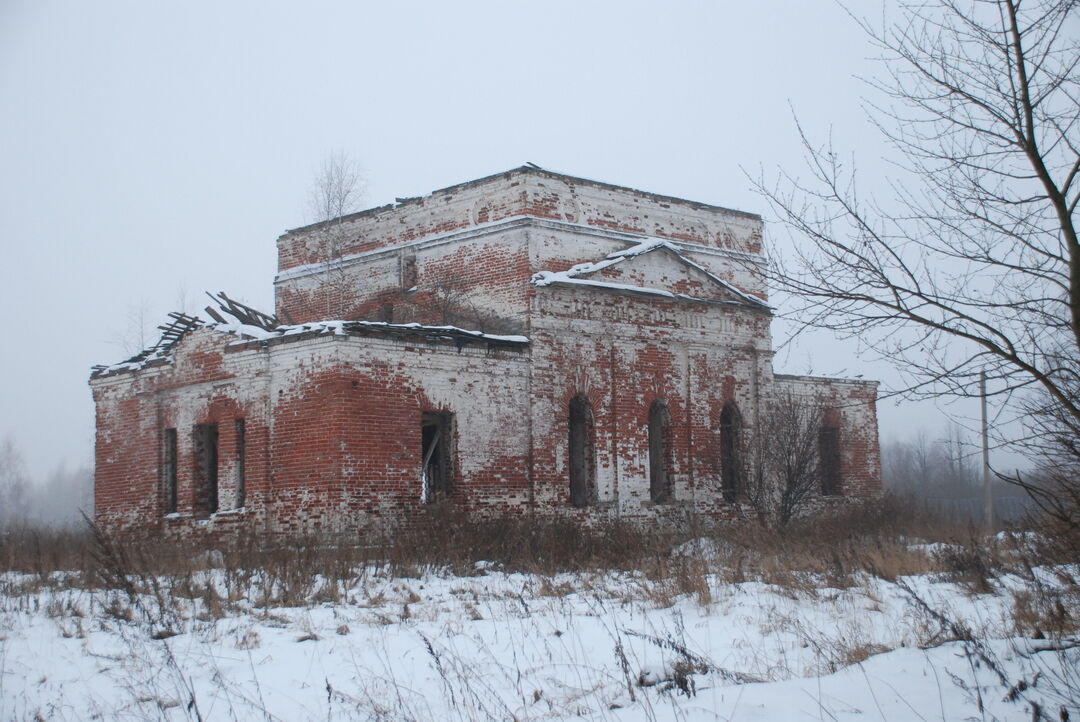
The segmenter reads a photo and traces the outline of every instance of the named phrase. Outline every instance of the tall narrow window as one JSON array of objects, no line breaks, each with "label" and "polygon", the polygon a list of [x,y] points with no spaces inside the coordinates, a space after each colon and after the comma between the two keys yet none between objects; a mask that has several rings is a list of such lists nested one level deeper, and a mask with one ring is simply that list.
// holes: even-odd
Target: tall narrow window
[{"label": "tall narrow window", "polygon": [[576,507],[585,507],[596,500],[595,475],[594,426],[591,405],[585,395],[578,395],[571,400],[569,406],[569,475],[571,504]]},{"label": "tall narrow window", "polygon": [[451,451],[453,414],[445,412],[425,412],[421,414],[422,462],[422,500],[426,503],[435,502],[448,496],[450,492],[450,482],[452,475],[452,456]]},{"label": "tall narrow window", "polygon": [[841,481],[840,464],[841,458],[839,429],[834,426],[824,426],[819,429],[818,440],[819,464],[819,473],[821,485],[821,494],[826,495],[841,495]]},{"label": "tall narrow window", "polygon": [[670,475],[671,471],[670,418],[666,403],[661,399],[656,399],[650,407],[648,423],[650,496],[652,501],[658,503],[669,500],[671,495]]},{"label": "tall narrow window", "polygon": [[234,506],[238,509],[244,507],[246,498],[246,456],[245,419],[236,419],[235,424],[235,471],[236,477]]},{"label": "tall narrow window", "polygon": [[195,425],[194,432],[195,474],[195,509],[204,513],[216,513],[218,509],[218,428],[216,423]]},{"label": "tall narrow window", "polygon": [[733,403],[729,403],[723,408],[720,418],[720,432],[721,482],[723,498],[727,501],[731,502],[736,500],[739,490],[740,483],[739,456],[739,439],[741,423],[737,409]]},{"label": "tall narrow window", "polygon": [[163,440],[163,459],[162,474],[164,497],[164,510],[166,514],[176,513],[177,509],[177,436],[175,428],[164,429]]},{"label": "tall narrow window", "polygon": [[411,250],[403,253],[400,259],[400,282],[401,290],[407,291],[413,288],[417,285],[418,279],[417,264],[415,250]]}]

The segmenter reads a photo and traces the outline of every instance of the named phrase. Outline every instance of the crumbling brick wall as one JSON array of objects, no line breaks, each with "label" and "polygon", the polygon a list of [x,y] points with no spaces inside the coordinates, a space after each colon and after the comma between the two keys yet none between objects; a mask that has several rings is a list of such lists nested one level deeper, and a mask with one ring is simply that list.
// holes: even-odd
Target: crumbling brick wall
[{"label": "crumbling brick wall", "polygon": [[838,429],[840,460],[840,476],[837,500],[844,498],[863,498],[881,493],[880,469],[881,465],[876,406],[878,383],[873,381],[778,374],[775,378],[776,393],[790,393],[809,400],[825,409],[825,423]]},{"label": "crumbling brick wall", "polygon": [[[765,297],[764,287],[744,263],[736,263],[723,254],[759,254],[762,235],[760,219],[753,215],[568,177],[529,168],[521,168],[349,216],[331,224],[317,224],[289,231],[278,239],[279,270],[275,284],[277,315],[294,324],[330,318],[388,320],[403,322],[440,323],[445,317],[431,295],[449,284],[466,305],[474,306],[491,317],[520,325],[525,318],[529,275],[539,270],[590,260],[619,247],[612,239],[653,236],[694,245],[698,250],[687,250],[692,259],[747,290]],[[571,249],[564,242],[568,231],[575,237]]]},{"label": "crumbling brick wall", "polygon": [[[720,520],[748,515],[746,500],[723,491],[725,428],[752,429],[770,398],[788,392],[823,400],[841,439],[839,498],[872,498],[880,489],[874,383],[774,375],[767,292],[759,272],[762,226],[757,216],[528,169],[520,169],[345,218],[338,225],[348,242],[337,259],[323,257],[316,226],[292,231],[278,239],[277,310],[283,322],[307,324],[260,335],[225,326],[193,330],[174,347],[169,360],[100,373],[91,381],[97,406],[97,520],[110,528],[177,533],[354,534],[375,526],[408,523],[431,499],[424,481],[426,452],[441,438],[440,496],[474,514],[533,513],[592,521],[617,517],[684,524],[691,515]],[[468,328],[500,336],[428,330],[411,335],[405,323]],[[663,411],[663,444],[650,437],[650,411],[658,402]],[[332,306],[339,317],[392,324],[318,325]],[[206,468],[208,439],[216,440],[216,495]],[[663,453],[664,493],[656,493],[652,451]],[[587,478],[588,493],[574,498],[570,478]]]}]

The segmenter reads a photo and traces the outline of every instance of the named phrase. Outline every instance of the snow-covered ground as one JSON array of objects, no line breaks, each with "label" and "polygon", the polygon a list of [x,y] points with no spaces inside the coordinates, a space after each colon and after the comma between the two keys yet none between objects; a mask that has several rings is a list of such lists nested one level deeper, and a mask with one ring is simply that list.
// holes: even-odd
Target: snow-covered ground
[{"label": "snow-covered ground", "polygon": [[[536,575],[508,574],[480,565],[473,577],[434,573],[407,579],[369,570],[326,597],[334,599],[305,607],[257,606],[256,585],[241,590],[219,570],[197,573],[189,596],[168,595],[164,613],[152,593],[130,600],[123,592],[42,586],[34,576],[8,573],[0,580],[0,720],[171,719],[305,720],[309,719],[466,720],[508,719],[715,720],[889,720],[1032,719],[1031,702],[1042,705],[1053,720],[1079,687],[1080,648],[1055,652],[1050,641],[1018,637],[1012,620],[1013,590],[1023,586],[1019,578],[999,578],[997,594],[974,595],[957,585],[925,576],[899,580],[930,606],[928,610],[897,584],[866,576],[850,588],[780,587],[757,582],[727,583],[712,574],[695,594],[681,594],[671,580],[650,580],[637,573]],[[959,642],[935,612],[970,628],[986,645]],[[1042,571],[1045,584],[1061,584],[1061,576]],[[1026,687],[1009,700],[1009,689],[1022,681]],[[198,589],[210,582],[223,599]]]}]

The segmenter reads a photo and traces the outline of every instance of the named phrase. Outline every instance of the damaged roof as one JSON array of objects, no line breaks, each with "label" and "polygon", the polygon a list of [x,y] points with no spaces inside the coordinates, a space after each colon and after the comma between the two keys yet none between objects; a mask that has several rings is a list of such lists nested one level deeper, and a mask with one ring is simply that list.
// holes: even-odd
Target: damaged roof
[{"label": "damaged roof", "polygon": [[304,336],[331,334],[341,336],[350,336],[396,338],[410,338],[432,342],[450,343],[460,348],[471,344],[484,343],[490,348],[505,347],[518,348],[528,344],[530,340],[526,336],[492,334],[445,325],[423,325],[418,323],[396,324],[386,322],[334,320],[283,326],[270,330],[243,324],[212,324],[215,330],[234,334],[246,341],[267,342]]},{"label": "damaged roof", "polygon": [[[526,336],[492,334],[445,325],[424,325],[417,323],[395,324],[383,322],[334,320],[292,325],[279,324],[276,318],[230,298],[224,292],[208,295],[219,305],[217,310],[207,306],[206,311],[216,322],[207,324],[197,317],[178,312],[170,313],[171,322],[158,327],[164,332],[158,342],[128,359],[114,365],[97,365],[92,367],[91,380],[170,363],[176,346],[185,335],[201,327],[236,336],[238,340],[229,345],[255,344],[265,346],[275,342],[286,342],[326,335],[410,339],[431,344],[446,344],[455,346],[459,351],[466,346],[483,344],[489,349],[520,349],[529,344]],[[231,316],[235,321],[227,321],[225,315]]]}]

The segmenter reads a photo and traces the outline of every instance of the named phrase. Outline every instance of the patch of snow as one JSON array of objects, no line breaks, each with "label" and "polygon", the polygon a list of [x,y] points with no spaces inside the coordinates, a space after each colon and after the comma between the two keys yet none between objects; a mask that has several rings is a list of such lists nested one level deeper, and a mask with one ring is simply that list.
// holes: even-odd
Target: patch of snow
[{"label": "patch of snow", "polygon": [[567,282],[579,276],[591,274],[617,264],[627,259],[662,248],[667,248],[682,257],[672,244],[662,239],[650,238],[625,249],[608,254],[604,260],[597,262],[586,262],[577,264],[562,272],[541,271],[533,275],[532,283],[537,286],[545,286],[557,282]]},{"label": "patch of snow", "polygon": [[730,544],[718,539],[698,537],[685,542],[672,549],[671,553],[672,557],[694,559],[713,562],[724,562],[732,560],[739,555],[740,551],[736,549]]},{"label": "patch of snow", "polygon": [[104,365],[95,367],[94,372],[94,376],[105,375],[126,371],[132,371],[139,370],[155,362],[171,362],[172,355],[170,349],[154,349],[153,352],[138,360],[130,360],[110,365]]},{"label": "patch of snow", "polygon": [[663,681],[669,680],[673,676],[674,670],[669,664],[648,664],[643,666],[638,675],[638,685],[642,687],[651,687],[656,685]]},{"label": "patch of snow", "polygon": [[906,545],[910,551],[918,551],[923,553],[930,557],[933,557],[945,553],[959,550],[963,548],[954,544],[941,542],[934,542],[930,543],[918,543]]},{"label": "patch of snow", "polygon": [[532,276],[531,283],[536,286],[541,287],[557,284],[581,285],[698,301],[708,300],[681,294],[676,294],[660,289],[597,281],[586,280],[579,277],[590,275],[632,258],[661,249],[666,249],[673,253],[681,262],[701,272],[711,280],[751,305],[769,308],[768,304],[758,296],[744,292],[684,256],[671,241],[658,238],[648,238],[628,248],[608,254],[603,261],[579,263],[563,271],[539,271]]},{"label": "patch of snow", "polygon": [[241,340],[234,343],[243,343],[249,340],[267,341],[271,339],[308,333],[330,334],[340,336],[348,335],[350,329],[362,327],[429,331],[442,331],[470,336],[480,340],[515,343],[529,343],[527,336],[491,334],[447,325],[424,325],[417,323],[394,324],[376,321],[359,321],[329,320],[302,324],[279,326],[271,331],[238,324],[211,324],[209,327],[223,332],[241,336]]},{"label": "patch of snow", "polygon": [[675,294],[666,290],[618,283],[587,280],[570,277],[559,277],[558,273],[540,272],[533,276],[535,285],[544,286],[554,283],[595,287],[653,295],[671,298],[692,298],[681,294]]},{"label": "patch of snow", "polygon": [[220,323],[218,324],[211,324],[211,327],[221,332],[228,333],[249,339],[260,340],[264,340],[274,337],[275,331],[268,331],[260,327],[241,323]]}]

